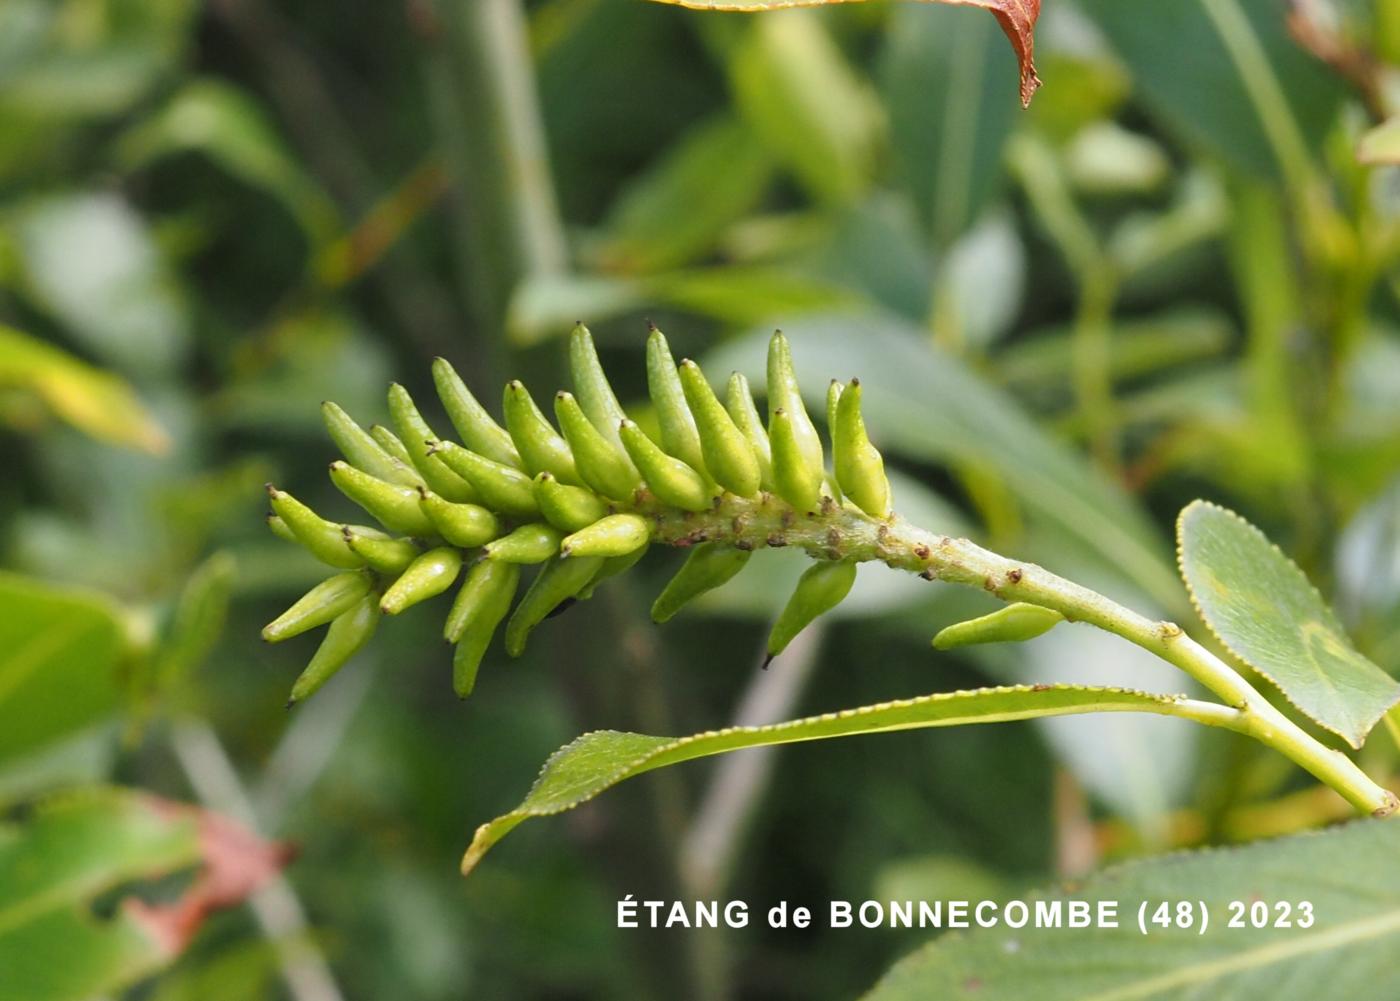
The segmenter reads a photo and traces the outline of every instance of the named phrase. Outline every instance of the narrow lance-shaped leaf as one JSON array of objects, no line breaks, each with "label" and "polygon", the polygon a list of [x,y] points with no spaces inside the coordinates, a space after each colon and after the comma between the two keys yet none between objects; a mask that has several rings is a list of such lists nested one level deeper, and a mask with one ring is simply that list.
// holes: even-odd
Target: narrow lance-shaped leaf
[{"label": "narrow lance-shaped leaf", "polygon": [[1157,695],[1117,689],[1064,686],[1023,686],[934,694],[760,727],[736,727],[680,738],[611,731],[588,733],[553,754],[523,802],[514,810],[478,828],[461,866],[467,874],[496,842],[527,818],[555,815],[576,807],[623,780],[671,764],[740,749],[879,732],[1100,712],[1129,711],[1185,716],[1201,706],[1180,696]]},{"label": "narrow lance-shaped leaf", "polygon": [[1236,656],[1270,679],[1300,711],[1358,748],[1380,717],[1400,699],[1400,684],[1355,650],[1335,616],[1300,569],[1257,529],[1238,514],[1207,502],[1195,501],[1183,510],[1178,521],[1180,569],[1200,617],[1216,636]]},{"label": "narrow lance-shaped leaf", "polygon": [[[1020,69],[1020,94],[1023,105],[1028,105],[1041,83],[1034,65],[1034,29],[1039,16],[1041,4],[1040,0],[930,0],[947,4],[979,7],[990,11],[996,18],[1011,43],[1017,57]],[[702,10],[756,12],[846,2],[850,0],[657,0],[661,2]]]}]

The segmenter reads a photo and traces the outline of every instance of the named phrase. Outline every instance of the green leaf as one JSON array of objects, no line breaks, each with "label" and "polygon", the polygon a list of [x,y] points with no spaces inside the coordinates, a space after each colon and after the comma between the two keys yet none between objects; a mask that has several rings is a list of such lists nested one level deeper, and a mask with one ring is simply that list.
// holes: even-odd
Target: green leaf
[{"label": "green leaf", "polygon": [[466,874],[497,841],[526,819],[557,814],[573,808],[626,779],[664,766],[735,750],[846,736],[921,728],[997,722],[1096,712],[1143,712],[1182,716],[1184,697],[1149,694],[1120,689],[1067,686],[1019,686],[937,694],[858,708],[768,726],[736,727],[679,738],[602,730],[584,735],[552,755],[524,801],[514,810],[478,828],[461,866]]},{"label": "green leaf", "polygon": [[118,147],[119,156],[126,168],[142,167],[160,158],[183,152],[203,153],[230,174],[278,199],[298,222],[314,245],[326,243],[339,228],[336,210],[318,184],[304,171],[259,106],[239,89],[216,80],[197,78],[185,84],[162,108],[123,136]]},{"label": "green leaf", "polygon": [[113,710],[119,699],[117,670],[126,649],[118,612],[106,599],[83,592],[52,587],[31,578],[0,572],[0,764],[16,758],[101,719]]},{"label": "green leaf", "polygon": [[73,193],[46,197],[24,206],[18,217],[17,244],[28,291],[37,304],[60,321],[68,332],[104,360],[129,373],[165,377],[178,368],[189,346],[190,330],[184,302],[146,224],[124,199],[109,193]]},{"label": "green leaf", "polygon": [[[284,848],[264,842],[221,816],[131,790],[99,789],[59,796],[40,803],[22,824],[0,824],[0,997],[8,1001],[84,1001],[117,993],[172,961],[183,950],[210,911],[238,904],[273,876],[287,856]],[[153,904],[125,893],[107,917],[112,892],[133,882],[168,876],[197,864],[201,870],[177,898]]]},{"label": "green leaf", "polygon": [[0,997],[30,1001],[79,1001],[120,989],[166,964],[174,954],[129,908],[121,908],[109,919],[96,919],[90,911],[94,897],[132,880],[166,874],[190,866],[199,859],[198,832],[191,813],[176,813],[154,797],[106,789],[98,792],[64,796],[41,806],[25,826],[0,826],[0,971]]},{"label": "green leaf", "polygon": [[[1286,838],[1233,850],[1219,850],[1148,860],[1111,869],[1076,886],[1024,897],[1031,905],[1076,900],[1118,902],[1118,927],[1012,929],[1004,926],[947,934],[896,965],[866,997],[865,1001],[1143,1001],[1267,998],[1277,1001],[1311,1001],[1315,998],[1384,998],[1400,996],[1400,968],[1394,961],[1400,942],[1400,867],[1393,865],[1400,848],[1400,825],[1392,821],[1362,821],[1325,833]],[[1210,917],[1209,929],[1153,927],[1145,937],[1137,926],[1138,909],[1145,901],[1150,916],[1162,901],[1203,902]],[[1269,923],[1282,915],[1287,904],[1291,928],[1251,928],[1250,907],[1266,909]],[[1227,927],[1235,900],[1244,904],[1244,927]],[[1310,904],[1313,925],[1303,928],[1302,900]]]},{"label": "green leaf", "polygon": [[169,437],[127,382],[115,375],[102,371],[51,345],[0,324],[0,389],[16,388],[34,395],[56,416],[94,438],[159,454],[169,448]]},{"label": "green leaf", "polygon": [[1400,684],[1355,650],[1334,614],[1299,568],[1257,529],[1236,513],[1207,502],[1195,501],[1182,511],[1178,524],[1181,572],[1202,620],[1233,654],[1274,682],[1293,705],[1321,725],[1359,748],[1373,726],[1400,698]]},{"label": "green leaf", "polygon": [[[1238,167],[1256,173],[1276,175],[1279,169],[1270,141],[1241,76],[1201,0],[1180,0],[1148,4],[1106,0],[1083,0],[1082,9],[1097,22],[1134,75],[1143,103],[1174,131]],[[1274,0],[1238,0],[1252,37],[1244,42],[1261,48],[1306,144],[1319,150],[1344,92],[1337,79],[1289,38],[1285,18]],[[1186,52],[1189,56],[1189,73],[1182,69]]]}]

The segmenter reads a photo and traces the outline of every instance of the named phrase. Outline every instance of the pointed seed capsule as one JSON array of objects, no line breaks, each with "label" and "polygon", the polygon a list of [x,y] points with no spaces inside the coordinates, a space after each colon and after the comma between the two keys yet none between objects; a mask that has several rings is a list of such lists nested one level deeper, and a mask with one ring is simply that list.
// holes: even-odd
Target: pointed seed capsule
[{"label": "pointed seed capsule", "polygon": [[381,614],[375,594],[368,594],[333,621],[325,637],[307,666],[295,681],[287,704],[288,708],[312,695],[370,641],[375,631]]},{"label": "pointed seed capsule", "polygon": [[660,427],[661,447],[664,452],[682,461],[703,475],[705,470],[699,435],[694,418],[688,406],[678,372],[664,334],[653,326],[648,337],[646,355],[649,394],[655,408]]},{"label": "pointed seed capsule", "polygon": [[582,557],[573,559],[551,559],[541,570],[532,582],[507,623],[505,634],[505,650],[510,657],[517,657],[524,651],[530,632],[563,602],[576,596],[594,577],[604,562],[602,557]]},{"label": "pointed seed capsule", "polygon": [[473,548],[484,544],[497,536],[500,531],[500,524],[495,514],[486,508],[475,504],[452,503],[427,490],[420,490],[420,505],[442,538],[452,545],[464,548]]},{"label": "pointed seed capsule", "polygon": [[456,645],[453,661],[453,687],[459,698],[466,698],[472,691],[481,661],[498,626],[508,613],[518,587],[520,569],[518,565],[482,559],[473,566],[455,600],[444,627],[444,637]]},{"label": "pointed seed capsule", "polygon": [[323,420],[331,438],[347,461],[356,468],[390,482],[411,486],[422,485],[423,478],[414,468],[392,455],[335,403],[327,401],[321,405]]},{"label": "pointed seed capsule", "polygon": [[397,614],[412,606],[436,596],[449,588],[458,576],[462,563],[461,551],[452,547],[440,547],[421,553],[385,592],[380,602],[381,612],[392,615]]},{"label": "pointed seed capsule", "polygon": [[626,556],[648,545],[650,540],[650,526],[647,520],[640,515],[629,513],[621,513],[608,516],[564,538],[561,543],[560,555],[565,558],[603,557],[610,558]]},{"label": "pointed seed capsule", "polygon": [[769,431],[772,446],[774,486],[776,493],[800,512],[813,512],[820,506],[823,471],[810,465],[803,453],[796,428],[788,412],[780,408],[772,413]]},{"label": "pointed seed capsule", "polygon": [[517,564],[535,564],[544,562],[558,553],[563,533],[551,526],[540,523],[530,523],[519,527],[507,535],[495,540],[485,547],[484,554],[488,559]]},{"label": "pointed seed capsule", "polygon": [[803,573],[793,594],[777,620],[769,636],[767,647],[769,660],[781,653],[792,640],[815,619],[834,608],[847,596],[856,578],[856,563],[848,561],[833,562],[821,561],[814,564]]},{"label": "pointed seed capsule", "polygon": [[350,526],[342,526],[342,532],[349,549],[364,559],[370,568],[382,574],[396,577],[404,571],[423,550],[409,539],[384,538],[367,534]]},{"label": "pointed seed capsule", "polygon": [[497,462],[517,468],[523,468],[522,461],[510,436],[491,416],[471,392],[451,364],[445,358],[439,357],[432,362],[432,374],[439,397],[461,441],[467,448]]},{"label": "pointed seed capsule", "polygon": [[623,421],[619,427],[619,432],[628,454],[639,470],[652,494],[665,505],[695,512],[705,511],[711,507],[713,494],[703,476],[682,460],[665,453],[632,421]]},{"label": "pointed seed capsule", "polygon": [[583,412],[594,427],[617,449],[622,449],[617,427],[626,415],[617,399],[601,365],[591,333],[583,324],[578,324],[570,334],[569,351],[569,364],[574,389]]},{"label": "pointed seed capsule", "polygon": [[371,437],[390,455],[412,468],[412,459],[403,443],[392,430],[382,425],[375,424],[369,430]]},{"label": "pointed seed capsule", "polygon": [[388,405],[395,428],[410,456],[414,467],[418,470],[427,486],[445,499],[457,502],[473,502],[477,500],[476,492],[471,485],[450,469],[437,457],[431,453],[429,443],[437,440],[438,436],[427,423],[404,387],[396,383],[391,385],[388,396]]},{"label": "pointed seed capsule", "polygon": [[506,425],[524,464],[525,471],[532,477],[542,471],[549,471],[562,482],[572,485],[581,485],[574,457],[567,443],[555,430],[542,413],[524,385],[519,380],[513,380],[505,387],[503,403]]},{"label": "pointed seed capsule", "polygon": [[845,387],[839,380],[833,379],[829,382],[826,400],[826,416],[828,436],[833,438],[833,466],[832,475],[826,478],[824,487],[839,503],[842,499],[842,491],[838,478],[835,474],[835,461],[834,457],[835,447],[834,439],[839,403]]},{"label": "pointed seed capsule", "polygon": [[743,374],[736,371],[731,374],[727,387],[726,408],[736,426],[745,437],[754,453],[760,469],[760,482],[762,490],[773,490],[772,455],[769,438],[757,409],[747,380]]},{"label": "pointed seed capsule", "polygon": [[608,506],[589,490],[560,483],[550,473],[542,472],[535,478],[533,486],[535,498],[541,513],[550,524],[564,532],[574,532],[594,523],[608,514]]},{"label": "pointed seed capsule", "polygon": [[591,598],[596,588],[608,579],[626,572],[644,557],[647,551],[647,547],[642,547],[627,555],[605,559],[602,565],[585,587],[578,592],[577,599],[581,601]]},{"label": "pointed seed capsule", "polygon": [[275,536],[285,541],[299,544],[299,540],[284,520],[276,514],[269,512],[266,517],[266,521],[269,528]]},{"label": "pointed seed capsule", "polygon": [[330,465],[330,475],[333,482],[346,496],[372,515],[387,528],[393,531],[416,536],[429,536],[435,534],[432,524],[422,510],[419,501],[420,495],[417,489],[389,483],[369,475],[341,461],[336,461]]},{"label": "pointed seed capsule", "polygon": [[266,485],[271,507],[296,540],[317,558],[331,566],[343,569],[356,569],[366,564],[346,547],[339,525],[325,520],[290,494],[280,490],[271,484]]},{"label": "pointed seed capsule", "polygon": [[261,631],[262,638],[268,642],[279,642],[331,621],[350,609],[371,591],[372,577],[364,571],[347,571],[328,578],[314,587]]},{"label": "pointed seed capsule", "polygon": [[753,497],[758,493],[761,483],[761,472],[758,460],[748,441],[718,399],[699,366],[687,358],[680,365],[679,374],[685,397],[698,429],[705,468],[718,484],[740,497]]},{"label": "pointed seed capsule", "polygon": [[753,552],[718,543],[703,543],[692,548],[689,555],[679,571],[670,580],[652,606],[651,617],[657,623],[665,623],[693,599],[724,584],[738,573],[747,563]]},{"label": "pointed seed capsule", "polygon": [[889,517],[891,506],[891,493],[881,454],[869,440],[861,411],[861,385],[859,379],[852,379],[848,387],[840,397],[832,429],[833,457],[835,476],[841,488],[855,505],[872,517],[883,518]]},{"label": "pointed seed capsule", "polygon": [[1041,606],[1017,602],[982,617],[954,624],[943,629],[934,637],[932,644],[937,650],[948,650],[975,644],[1026,641],[1042,635],[1064,620],[1062,613]]},{"label": "pointed seed capsule", "polygon": [[821,440],[805,408],[792,362],[790,344],[781,331],[777,331],[770,340],[767,369],[768,404],[770,419],[777,409],[784,409],[791,419],[794,435],[806,463],[820,474],[824,469],[824,458]]},{"label": "pointed seed capsule", "polygon": [[[569,393],[561,391],[555,397],[555,415],[575,458],[577,471],[583,482],[595,491],[616,501],[625,502],[630,500],[641,483],[641,477],[628,455],[599,432],[582,410],[580,403]],[[620,438],[614,428],[614,437],[620,442]]]},{"label": "pointed seed capsule", "polygon": [[449,441],[434,442],[433,450],[449,467],[472,483],[485,507],[505,515],[515,517],[535,517],[538,513],[531,477],[516,468],[487,458]]}]

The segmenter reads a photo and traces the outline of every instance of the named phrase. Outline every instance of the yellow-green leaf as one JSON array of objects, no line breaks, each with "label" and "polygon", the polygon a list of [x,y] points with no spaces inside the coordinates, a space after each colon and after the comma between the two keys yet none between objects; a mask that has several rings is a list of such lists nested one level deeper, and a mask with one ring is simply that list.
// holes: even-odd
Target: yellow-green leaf
[{"label": "yellow-green leaf", "polygon": [[1182,511],[1178,524],[1180,570],[1202,620],[1234,655],[1270,679],[1300,711],[1358,748],[1380,717],[1400,699],[1400,684],[1355,649],[1333,613],[1300,569],[1256,528],[1236,513],[1205,501],[1195,501]]},{"label": "yellow-green leaf", "polygon": [[737,727],[678,738],[603,730],[583,735],[551,756],[524,801],[515,809],[478,828],[462,862],[463,873],[469,872],[492,846],[524,820],[561,813],[575,807],[624,780],[664,766],[739,749],[909,729],[1007,721],[1098,712],[1144,712],[1184,717],[1200,706],[1183,698],[1117,689],[1061,685],[1007,687],[943,693],[852,709],[767,726]]}]

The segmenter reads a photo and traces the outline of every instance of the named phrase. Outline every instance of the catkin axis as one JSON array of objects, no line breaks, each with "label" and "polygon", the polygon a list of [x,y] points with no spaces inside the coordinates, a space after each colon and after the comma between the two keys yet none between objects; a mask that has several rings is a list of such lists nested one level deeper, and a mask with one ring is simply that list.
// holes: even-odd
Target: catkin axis
[{"label": "catkin axis", "polygon": [[803,573],[794,592],[773,626],[767,644],[767,659],[764,666],[784,650],[790,642],[815,619],[834,608],[847,596],[856,578],[856,563],[849,561],[818,561]]}]

